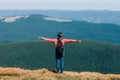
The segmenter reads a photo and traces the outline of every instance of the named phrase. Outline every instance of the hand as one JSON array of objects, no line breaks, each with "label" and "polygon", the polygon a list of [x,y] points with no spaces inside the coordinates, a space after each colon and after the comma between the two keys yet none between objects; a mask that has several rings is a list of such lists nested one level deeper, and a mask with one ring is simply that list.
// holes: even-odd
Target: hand
[{"label": "hand", "polygon": [[81,40],[78,40],[78,42],[81,42]]},{"label": "hand", "polygon": [[44,37],[41,36],[40,38],[42,39]]},{"label": "hand", "polygon": [[38,37],[38,39],[42,39],[44,37],[40,36],[42,37]]}]

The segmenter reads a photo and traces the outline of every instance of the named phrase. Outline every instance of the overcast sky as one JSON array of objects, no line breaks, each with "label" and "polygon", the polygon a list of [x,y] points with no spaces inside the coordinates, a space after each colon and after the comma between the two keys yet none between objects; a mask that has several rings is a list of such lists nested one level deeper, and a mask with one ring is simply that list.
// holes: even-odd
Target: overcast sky
[{"label": "overcast sky", "polygon": [[120,0],[0,0],[0,9],[49,9],[64,10],[84,10],[88,9],[97,10],[113,10],[117,11],[119,10],[120,12]]}]

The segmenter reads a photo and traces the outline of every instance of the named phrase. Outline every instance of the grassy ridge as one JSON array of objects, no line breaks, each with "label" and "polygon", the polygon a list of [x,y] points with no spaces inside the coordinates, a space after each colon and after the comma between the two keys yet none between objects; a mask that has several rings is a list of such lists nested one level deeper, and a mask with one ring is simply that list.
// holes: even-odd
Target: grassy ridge
[{"label": "grassy ridge", "polygon": [[[65,47],[65,70],[76,71],[88,71],[106,73],[120,73],[120,45],[104,43],[93,41],[89,41],[83,40],[82,43],[76,43],[66,44]],[[55,61],[54,46],[52,43],[48,43],[43,41],[37,41],[33,42],[25,42],[17,43],[1,44],[0,47],[0,66],[5,67],[18,67],[30,69],[35,69],[44,68],[53,69],[55,66]]]},{"label": "grassy ridge", "polygon": [[81,73],[77,72],[74,72],[66,71],[62,74],[57,74],[47,69],[30,70],[25,70],[20,68],[0,68],[0,79],[5,80],[120,80],[120,75],[110,74],[103,74],[95,72],[79,72]]}]

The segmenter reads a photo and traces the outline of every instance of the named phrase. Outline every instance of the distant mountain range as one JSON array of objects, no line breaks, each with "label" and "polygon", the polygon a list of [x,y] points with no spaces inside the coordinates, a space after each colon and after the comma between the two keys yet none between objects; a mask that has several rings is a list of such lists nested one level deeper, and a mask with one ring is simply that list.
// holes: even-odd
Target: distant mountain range
[{"label": "distant mountain range", "polygon": [[120,43],[120,26],[115,24],[109,24],[103,23],[105,24],[92,23],[81,21],[77,21],[66,19],[57,18],[41,15],[37,14],[39,15],[22,16],[6,17],[2,17],[0,21],[0,40],[2,40],[4,42],[3,40],[8,41],[29,41],[38,40],[38,37],[43,36],[43,37],[47,37],[56,38],[56,36],[59,31],[63,32],[63,37],[67,38],[80,39],[96,40],[115,43]]},{"label": "distant mountain range", "polygon": [[99,10],[86,10],[76,11],[62,10],[64,11],[56,10],[0,10],[0,16],[10,16],[21,15],[19,16],[24,15],[38,14],[47,15],[45,16],[50,16],[60,18],[70,19],[72,20],[85,21],[95,23],[109,23],[120,24],[120,11],[115,11]]}]

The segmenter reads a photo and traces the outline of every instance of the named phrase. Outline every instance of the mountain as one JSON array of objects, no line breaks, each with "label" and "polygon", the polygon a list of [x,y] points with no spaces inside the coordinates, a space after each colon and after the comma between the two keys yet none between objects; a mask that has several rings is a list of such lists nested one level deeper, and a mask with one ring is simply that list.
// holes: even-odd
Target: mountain
[{"label": "mountain", "polygon": [[[107,43],[92,41],[81,40],[83,41],[80,43],[76,43],[66,44],[65,47],[65,70],[70,71],[75,71],[80,72],[87,71],[94,72],[107,73],[120,74],[120,45]],[[54,45],[51,43],[50,43],[42,41],[36,41],[32,42],[27,42],[11,43],[1,44],[0,47],[0,66],[3,67],[18,67],[26,69],[32,69],[30,70],[45,68],[50,69],[54,69],[55,67],[55,62]]]},{"label": "mountain", "polygon": [[62,32],[63,33],[63,37],[67,38],[82,39],[93,40],[97,40],[107,42],[116,43],[120,43],[120,25],[104,23],[100,24],[96,23],[92,23],[81,21],[77,21],[66,19],[57,18],[36,14],[35,15],[25,16],[19,16],[5,17],[1,17],[0,24],[0,40],[13,41],[17,42],[18,41],[29,41],[38,40],[39,35],[40,36],[47,37],[56,38],[56,36],[58,32]]},{"label": "mountain", "polygon": [[62,74],[57,74],[47,69],[30,70],[25,70],[20,68],[0,68],[0,79],[4,80],[8,79],[6,80],[118,80],[120,79],[120,75],[110,74],[103,74],[95,72],[79,72],[81,73],[76,72],[66,71]]},{"label": "mountain", "polygon": [[95,23],[108,23],[119,24],[120,26],[120,11],[116,11],[100,10],[82,10],[78,11],[70,10],[0,10],[0,16],[10,16],[21,15],[19,16],[24,15],[39,14],[50,16],[59,18],[72,19],[70,20],[85,21]]},{"label": "mountain", "polygon": [[0,40],[0,44],[9,43],[12,41]]}]

